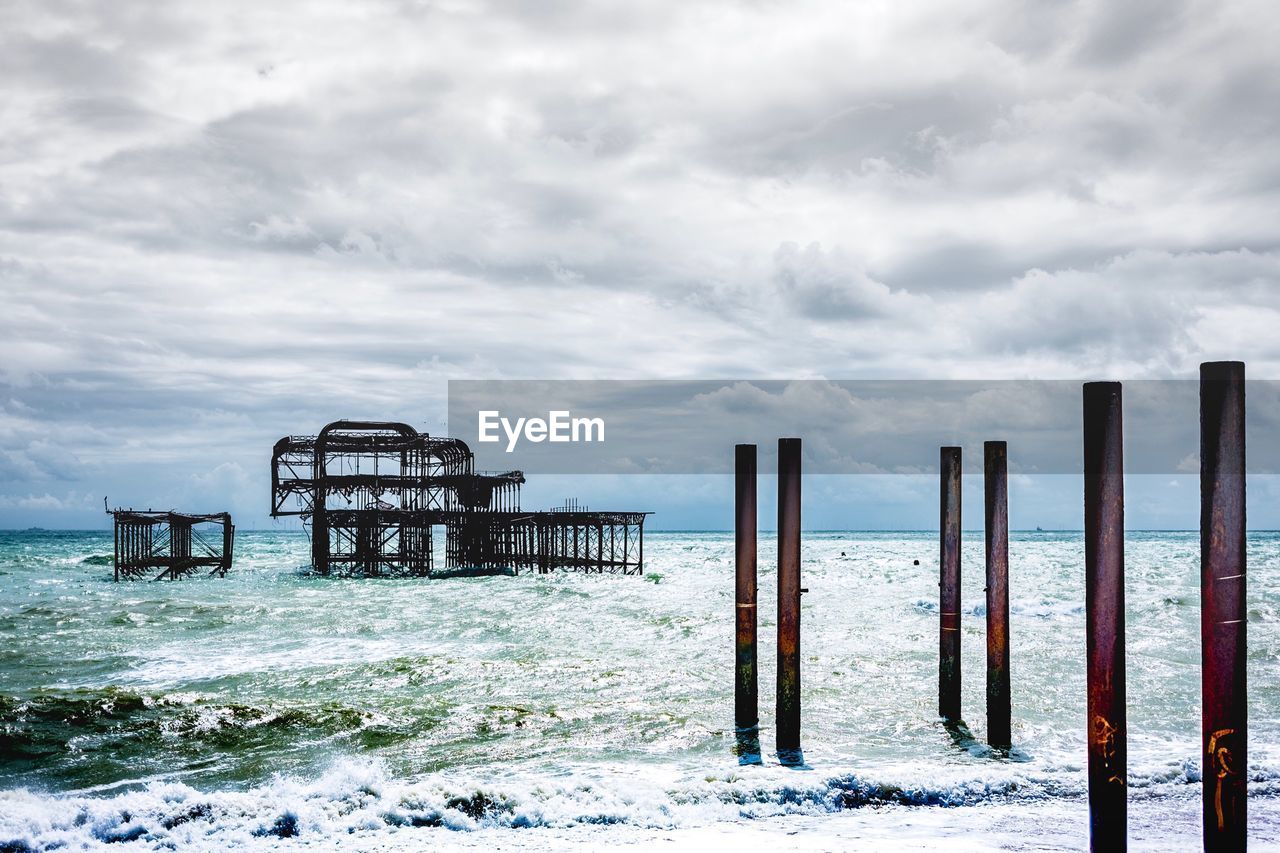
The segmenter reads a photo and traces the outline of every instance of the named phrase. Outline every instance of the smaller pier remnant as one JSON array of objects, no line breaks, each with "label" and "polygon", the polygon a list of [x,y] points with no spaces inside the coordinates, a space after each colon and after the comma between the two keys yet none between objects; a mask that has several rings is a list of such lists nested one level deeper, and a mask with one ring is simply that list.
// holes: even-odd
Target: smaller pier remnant
[{"label": "smaller pier remnant", "polygon": [[190,514],[173,511],[137,510],[117,508],[107,511],[114,519],[114,568],[116,581],[142,579],[153,575],[152,580],[170,579],[175,580],[207,570],[210,576],[225,576],[232,563],[235,529],[229,513]]}]

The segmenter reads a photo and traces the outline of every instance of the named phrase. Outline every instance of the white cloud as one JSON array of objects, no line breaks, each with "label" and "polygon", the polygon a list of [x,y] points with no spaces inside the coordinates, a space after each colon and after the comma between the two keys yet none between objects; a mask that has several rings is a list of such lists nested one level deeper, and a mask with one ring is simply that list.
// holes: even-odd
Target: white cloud
[{"label": "white cloud", "polygon": [[[178,495],[183,477],[226,461],[261,479],[263,450],[276,436],[344,415],[397,417],[425,424],[440,416],[447,377],[963,377],[1190,376],[1201,358],[1247,357],[1252,376],[1277,375],[1280,353],[1269,331],[1280,311],[1280,191],[1278,17],[1262,2],[1182,2],[1134,11],[1092,2],[858,5],[822,0],[798,4],[705,2],[646,4],[643,13],[579,4],[447,3],[7,4],[0,23],[0,377],[22,429],[0,426],[7,490],[16,495],[41,477],[100,478],[140,461],[168,466],[144,479]],[[82,470],[58,469],[57,459],[79,459]]]}]

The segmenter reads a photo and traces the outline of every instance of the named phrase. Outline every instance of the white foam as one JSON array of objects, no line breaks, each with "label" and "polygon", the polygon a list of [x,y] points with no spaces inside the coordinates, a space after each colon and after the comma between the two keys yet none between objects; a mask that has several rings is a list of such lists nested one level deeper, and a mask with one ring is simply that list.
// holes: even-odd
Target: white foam
[{"label": "white foam", "polygon": [[[973,768],[908,765],[867,775],[852,772],[834,776],[770,766],[752,767],[702,779],[676,778],[660,767],[581,768],[555,779],[501,774],[436,774],[413,781],[390,779],[376,763],[347,761],[312,781],[283,776],[246,791],[203,791],[177,782],[153,782],[113,796],[45,795],[25,790],[0,792],[0,844],[89,849],[131,841],[154,846],[201,847],[267,846],[286,836],[306,840],[382,836],[432,828],[460,832],[545,829],[572,836],[576,827],[622,827],[621,837],[652,838],[654,832],[700,830],[717,825],[818,817],[850,811],[893,811],[896,824],[939,827],[932,817],[901,815],[944,809],[960,825],[997,806],[1015,814],[1053,802],[1070,809],[1084,797],[1080,774],[1028,772],[1014,764],[994,764],[977,775]],[[1199,788],[1184,775],[1155,773],[1132,780],[1142,799],[1171,808],[1198,795]],[[1253,793],[1273,804],[1280,795],[1280,772],[1272,768],[1256,771]]]}]

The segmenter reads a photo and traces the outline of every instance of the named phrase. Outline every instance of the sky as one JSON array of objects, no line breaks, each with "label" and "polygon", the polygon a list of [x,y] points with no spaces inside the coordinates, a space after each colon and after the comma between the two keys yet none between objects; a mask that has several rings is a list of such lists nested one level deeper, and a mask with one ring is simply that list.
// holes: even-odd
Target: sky
[{"label": "sky", "polygon": [[[81,3],[7,0],[0,20],[0,527],[104,527],[103,503],[234,512],[241,527],[267,526],[269,455],[275,439],[344,417],[401,420],[442,432],[449,379],[1193,379],[1201,360],[1244,359],[1251,378],[1280,379],[1280,59],[1280,14],[1263,2],[720,2],[267,2]],[[552,478],[526,487],[526,506],[549,505],[572,493],[592,505],[655,510],[663,527],[723,526],[730,519],[724,478]],[[819,527],[936,526],[936,483],[906,476],[813,486],[805,521]],[[1079,526],[1080,491],[1069,479],[1011,484],[1014,526]],[[1195,482],[1163,476],[1143,485],[1128,514],[1131,526],[1195,526]],[[1276,486],[1259,479],[1250,517],[1280,525]]]}]

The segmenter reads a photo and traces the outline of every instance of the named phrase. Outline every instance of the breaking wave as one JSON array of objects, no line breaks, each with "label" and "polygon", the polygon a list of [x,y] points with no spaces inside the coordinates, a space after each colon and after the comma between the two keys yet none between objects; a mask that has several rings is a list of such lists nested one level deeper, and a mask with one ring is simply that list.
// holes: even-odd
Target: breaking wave
[{"label": "breaking wave", "polygon": [[[993,765],[981,776],[972,768],[946,770],[918,768],[876,776],[852,773],[818,778],[770,767],[672,783],[633,772],[581,773],[565,777],[531,779],[514,773],[495,784],[453,774],[438,774],[413,782],[389,779],[379,764],[342,762],[313,782],[282,776],[246,791],[204,791],[176,782],[150,782],[135,790],[108,796],[78,794],[46,795],[24,789],[0,792],[0,850],[16,851],[93,846],[97,843],[137,842],[149,847],[208,846],[254,846],[281,838],[304,837],[320,839],[429,827],[451,830],[561,828],[588,825],[625,825],[649,829],[671,829],[728,820],[741,821],[784,815],[821,815],[870,806],[958,807],[986,802],[1080,798],[1085,790],[1080,774],[1026,773],[1009,765]],[[1197,774],[1186,769],[1132,778],[1133,796],[1198,795]],[[1250,792],[1257,796],[1280,796],[1280,768],[1254,771]]]},{"label": "breaking wave", "polygon": [[383,715],[334,702],[317,705],[277,707],[230,703],[194,693],[150,694],[114,689],[50,693],[22,699],[0,695],[0,777],[22,781],[25,775],[59,767],[71,784],[88,785],[107,779],[118,779],[132,768],[134,779],[140,770],[160,774],[176,769],[164,763],[176,754],[191,756],[199,763],[206,754],[273,749],[287,751],[292,746],[341,737],[353,748],[377,748],[414,736],[423,724],[396,723]]}]

